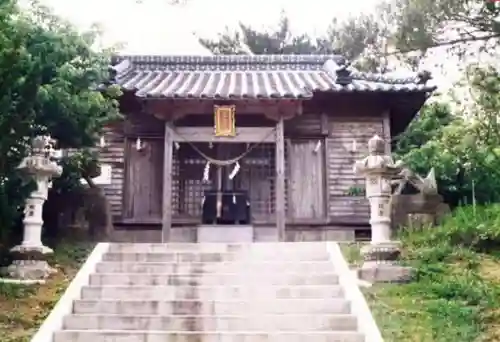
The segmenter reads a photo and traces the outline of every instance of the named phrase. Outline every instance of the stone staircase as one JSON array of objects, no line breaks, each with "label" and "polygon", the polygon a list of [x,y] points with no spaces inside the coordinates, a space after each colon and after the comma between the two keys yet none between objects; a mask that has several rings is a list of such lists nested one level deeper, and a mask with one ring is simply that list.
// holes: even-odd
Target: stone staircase
[{"label": "stone staircase", "polygon": [[81,287],[80,297],[73,300],[72,311],[63,318],[61,326],[53,335],[53,342],[265,342],[375,342],[359,329],[360,318],[353,313],[351,301],[346,298],[346,286],[342,285],[325,243],[194,244],[110,244],[91,274],[87,285]]}]

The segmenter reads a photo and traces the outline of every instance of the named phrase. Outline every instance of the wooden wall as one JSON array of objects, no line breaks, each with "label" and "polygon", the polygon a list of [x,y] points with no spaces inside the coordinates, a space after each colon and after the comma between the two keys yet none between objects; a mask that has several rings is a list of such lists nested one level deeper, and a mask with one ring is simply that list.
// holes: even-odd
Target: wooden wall
[{"label": "wooden wall", "polygon": [[326,218],[325,157],[323,146],[322,139],[287,139],[287,178],[288,198],[287,215],[290,221],[297,221],[311,219],[316,220],[322,220]]},{"label": "wooden wall", "polygon": [[106,129],[104,135],[106,143],[105,147],[100,149],[100,160],[102,164],[107,164],[111,166],[111,183],[102,185],[102,187],[111,207],[111,214],[115,220],[121,219],[122,213],[123,187],[124,182],[125,150],[125,140],[121,126],[118,126],[113,129]]},{"label": "wooden wall", "polygon": [[[385,138],[390,138],[390,128],[388,124],[388,118],[381,113],[372,113],[369,109],[362,108],[352,111],[344,107],[327,114],[307,114],[293,119],[286,122],[288,167],[289,216],[289,222],[302,221],[321,222],[322,217],[326,222],[336,224],[343,223],[364,224],[368,223],[369,217],[368,200],[363,196],[353,196],[350,192],[354,188],[364,188],[364,179],[354,174],[353,169],[353,162],[367,156],[367,141],[376,134]],[[313,152],[317,147],[320,142],[319,151]]]},{"label": "wooden wall", "polygon": [[[375,133],[385,137],[390,136],[389,129],[382,113],[352,113],[334,110],[328,114],[305,114],[285,122],[285,139],[287,154],[286,166],[287,180],[287,223],[312,221],[327,224],[340,224],[346,221],[350,223],[364,224],[368,223],[368,210],[367,201],[364,197],[347,195],[351,187],[364,187],[363,180],[353,174],[353,162],[365,156],[367,151],[367,142]],[[101,152],[101,162],[112,165],[112,184],[102,185],[110,202],[114,218],[117,222],[126,220],[138,215],[154,217],[157,222],[161,215],[161,186],[157,184],[161,179],[161,171],[163,154],[162,139],[164,127],[163,123],[147,114],[131,116],[120,128],[115,128],[106,133],[107,146]],[[133,185],[137,191],[150,193],[147,208],[131,199],[128,193]],[[145,169],[151,169],[147,165],[159,164],[159,167],[149,171],[149,178],[136,168],[128,167],[131,158],[140,160]],[[150,148],[140,154],[133,147],[138,136]],[[130,157],[125,157],[126,149]],[[274,214],[269,218],[274,221]]]},{"label": "wooden wall", "polygon": [[[163,148],[162,142],[159,138],[163,136],[164,124],[150,115],[139,113],[136,114],[127,116],[128,119],[105,130],[104,136],[106,144],[104,148],[100,148],[100,160],[102,164],[107,164],[111,166],[111,183],[101,185],[110,203],[113,218],[116,222],[125,221],[132,216],[133,211],[150,211],[150,208],[146,209],[139,208],[139,203],[128,198],[129,186],[137,186],[140,191],[146,191],[146,188],[155,188],[149,184],[143,184],[138,181],[142,178],[140,171],[136,168],[127,168],[132,160],[139,160],[140,163],[153,158],[159,159],[158,154],[162,156]],[[140,137],[147,148],[141,152],[137,152],[133,147],[137,137]],[[162,160],[154,160],[155,163],[162,162]],[[157,151],[160,144],[161,151]]]},{"label": "wooden wall", "polygon": [[369,219],[369,209],[367,199],[363,196],[353,196],[352,192],[353,188],[360,188],[364,189],[364,179],[354,174],[353,169],[354,162],[361,159],[367,155],[367,141],[377,133],[380,137],[384,136],[383,126],[383,117],[371,116],[364,117],[329,117],[329,135],[326,140],[327,177],[328,205],[328,213],[331,220],[340,222],[345,221],[360,223],[367,223]]},{"label": "wooden wall", "polygon": [[164,148],[163,139],[143,138],[141,144],[144,148],[137,151],[134,139],[127,139],[125,146],[127,158],[127,169],[125,173],[124,184],[123,211],[123,217],[128,220],[149,221],[161,221],[162,213],[163,156]]}]

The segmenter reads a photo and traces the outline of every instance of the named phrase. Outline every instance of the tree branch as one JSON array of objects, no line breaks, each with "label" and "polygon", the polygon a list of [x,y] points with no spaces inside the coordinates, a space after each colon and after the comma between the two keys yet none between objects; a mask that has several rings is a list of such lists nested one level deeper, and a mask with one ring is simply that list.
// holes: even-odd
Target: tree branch
[{"label": "tree branch", "polygon": [[[452,40],[445,42],[438,42],[425,47],[425,49],[430,49],[438,47],[448,46],[463,43],[472,42],[476,41],[487,40],[500,37],[500,33],[490,34],[492,35],[482,36],[476,36],[463,38]],[[393,51],[383,55],[388,56],[395,55],[404,54],[417,51],[422,50],[422,48],[412,48],[410,49]]]}]

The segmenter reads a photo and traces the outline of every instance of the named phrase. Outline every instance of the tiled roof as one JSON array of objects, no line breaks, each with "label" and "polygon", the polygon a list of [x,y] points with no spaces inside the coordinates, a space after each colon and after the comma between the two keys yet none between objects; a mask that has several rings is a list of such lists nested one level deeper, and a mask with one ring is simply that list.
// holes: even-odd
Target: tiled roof
[{"label": "tiled roof", "polygon": [[113,59],[112,67],[113,81],[127,91],[134,91],[138,97],[163,98],[205,98],[226,99],[249,98],[311,98],[315,92],[431,92],[436,88],[425,84],[430,77],[430,74],[416,74],[406,78],[396,78],[381,74],[371,74],[358,72],[347,67],[342,57],[333,55],[269,55],[249,56],[243,55],[227,56],[118,56]]}]

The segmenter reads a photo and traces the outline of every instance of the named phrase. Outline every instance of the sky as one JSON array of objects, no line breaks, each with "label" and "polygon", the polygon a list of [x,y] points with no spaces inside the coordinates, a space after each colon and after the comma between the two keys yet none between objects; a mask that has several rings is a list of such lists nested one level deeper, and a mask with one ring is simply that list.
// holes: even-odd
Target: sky
[{"label": "sky", "polygon": [[184,4],[173,6],[166,0],[142,0],[141,4],[134,0],[44,0],[43,3],[53,8],[56,13],[82,28],[87,28],[94,23],[100,23],[104,31],[104,43],[126,42],[125,53],[140,54],[196,54],[207,53],[198,43],[196,37],[214,37],[228,26],[233,28],[240,22],[247,23],[257,28],[271,27],[277,23],[284,9],[291,21],[293,30],[300,33],[319,34],[325,32],[333,17],[344,18],[351,14],[357,14],[364,10],[372,9],[379,0],[342,1],[338,0],[310,0],[306,1],[266,0],[239,1],[231,0],[186,0]]},{"label": "sky", "polygon": [[[284,10],[290,20],[293,32],[307,33],[312,36],[319,35],[326,31],[333,18],[341,20],[349,16],[372,11],[381,0],[298,0],[294,1],[286,0],[187,0],[181,5],[171,5],[168,0],[139,0],[113,0],[42,0],[41,2],[50,7],[58,14],[82,29],[86,29],[97,22],[104,31],[102,43],[107,46],[119,43],[125,44],[122,52],[128,54],[206,55],[211,53],[198,43],[197,37],[214,38],[227,27],[235,28],[240,21],[255,28],[267,29],[275,26]],[[423,68],[431,71],[434,77],[434,82],[444,91],[451,88],[454,82],[458,81],[462,74],[457,66],[459,63],[457,59],[450,58],[443,52],[435,51],[433,56],[424,63]],[[444,59],[447,66],[438,66]]]}]

